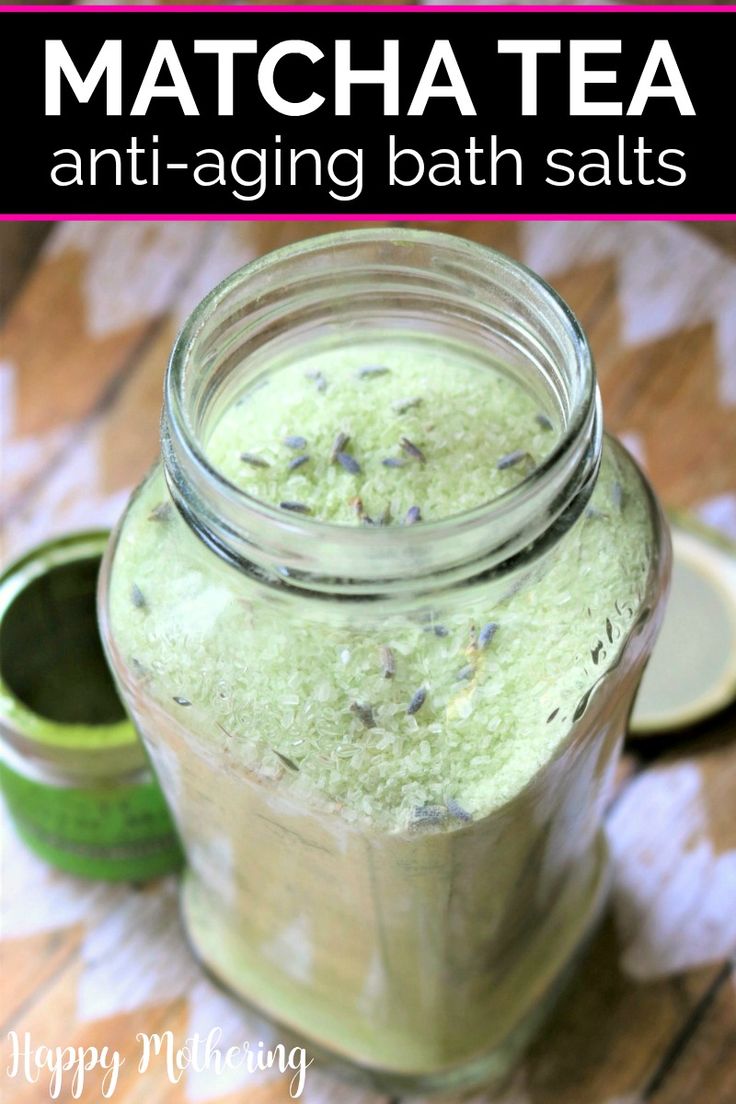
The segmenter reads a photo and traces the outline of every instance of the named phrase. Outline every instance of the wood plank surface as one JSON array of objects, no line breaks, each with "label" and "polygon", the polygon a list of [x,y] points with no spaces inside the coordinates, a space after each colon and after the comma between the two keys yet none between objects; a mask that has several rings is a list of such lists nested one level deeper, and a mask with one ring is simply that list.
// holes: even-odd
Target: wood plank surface
[{"label": "wood plank surface", "polygon": [[[736,1098],[736,991],[732,968],[736,937],[736,714],[733,710],[675,745],[667,740],[629,747],[607,823],[615,868],[611,907],[547,1029],[535,1043],[509,1085],[488,1100],[509,1104],[725,1104]],[[114,523],[132,487],[156,455],[163,370],[176,330],[200,297],[225,274],[268,249],[329,228],[316,223],[93,224],[57,225],[12,286],[0,333],[5,552],[15,555],[43,537],[91,524]],[[467,236],[518,257],[549,279],[576,311],[590,338],[597,362],[609,429],[621,434],[645,466],[667,505],[689,508],[736,537],[736,261],[729,251],[678,223],[432,223],[432,227]],[[135,1069],[136,1032],[172,1030],[179,1041],[218,1024],[232,1042],[269,1036],[270,1030],[215,987],[194,963],[179,927],[174,881],[168,878],[145,888],[95,886],[52,872],[25,850],[7,821],[3,824],[2,959],[3,1031],[27,1032],[51,1046],[117,1046],[128,1058],[113,1099],[121,1103],[287,1104],[286,1078],[188,1075],[173,1087],[160,1066],[142,1075]],[[311,1104],[375,1104],[380,1098],[347,1086],[315,1068],[308,1071],[306,1099]],[[3,1039],[0,1092],[6,1104],[38,1104],[49,1099],[47,1084],[29,1085],[7,1075],[7,1039]],[[100,1080],[91,1075],[81,1101],[100,1101]]]}]

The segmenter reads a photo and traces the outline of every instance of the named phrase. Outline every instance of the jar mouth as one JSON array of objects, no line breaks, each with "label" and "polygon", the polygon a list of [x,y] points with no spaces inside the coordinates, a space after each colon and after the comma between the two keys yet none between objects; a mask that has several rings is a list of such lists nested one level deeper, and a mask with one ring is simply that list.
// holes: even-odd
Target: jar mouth
[{"label": "jar mouth", "polygon": [[[488,247],[447,234],[420,230],[373,228],[318,236],[268,253],[232,273],[198,304],[177,336],[166,372],[162,424],[162,454],[167,481],[175,504],[196,533],[219,554],[276,585],[355,593],[381,592],[411,580],[459,581],[534,559],[559,538],[579,515],[592,491],[600,460],[602,421],[594,366],[586,337],[571,309],[547,283],[525,266]],[[472,329],[479,348],[491,340],[521,360],[533,361],[562,428],[547,454],[532,471],[510,489],[469,510],[409,527],[347,526],[284,511],[235,485],[209,461],[203,438],[205,418],[252,355],[275,345],[298,319],[339,333],[355,312],[378,319],[382,310],[393,318],[413,319],[416,328],[445,324]]]},{"label": "jar mouth", "polygon": [[96,610],[97,581],[101,560],[109,539],[108,530],[75,532],[35,547],[8,566],[0,577],[0,761],[22,773],[51,770],[68,777],[114,777],[146,768],[146,760],[136,732],[124,710],[105,659]]}]

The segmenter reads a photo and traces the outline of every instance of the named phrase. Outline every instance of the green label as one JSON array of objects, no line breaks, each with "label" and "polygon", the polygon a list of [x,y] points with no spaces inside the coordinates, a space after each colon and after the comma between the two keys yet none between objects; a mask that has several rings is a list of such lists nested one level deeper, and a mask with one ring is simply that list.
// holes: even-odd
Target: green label
[{"label": "green label", "polygon": [[74,874],[108,880],[141,880],[179,869],[182,863],[182,856],[173,823],[158,786],[153,779],[127,784],[81,788],[57,787],[22,777],[0,763],[0,783],[12,817],[20,835],[34,852],[53,865]]}]

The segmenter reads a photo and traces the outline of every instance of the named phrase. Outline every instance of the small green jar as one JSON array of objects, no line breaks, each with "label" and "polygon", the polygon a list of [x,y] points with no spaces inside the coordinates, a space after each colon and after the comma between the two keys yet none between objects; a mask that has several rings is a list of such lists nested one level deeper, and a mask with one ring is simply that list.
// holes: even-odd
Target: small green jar
[{"label": "small green jar", "polygon": [[56,867],[74,874],[113,881],[146,879],[180,868],[181,852],[173,823],[138,736],[120,701],[104,657],[97,624],[95,600],[98,571],[109,534],[103,531],[76,534],[41,545],[7,568],[0,578],[0,785],[18,834],[35,853]]}]

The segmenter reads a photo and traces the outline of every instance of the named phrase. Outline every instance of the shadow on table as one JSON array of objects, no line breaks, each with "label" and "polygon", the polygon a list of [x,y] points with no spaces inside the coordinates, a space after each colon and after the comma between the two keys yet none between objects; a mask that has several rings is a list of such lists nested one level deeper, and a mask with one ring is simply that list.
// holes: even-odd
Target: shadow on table
[{"label": "shadow on table", "polygon": [[579,969],[544,1030],[528,1053],[522,1070],[507,1093],[499,1098],[499,1104],[580,1104],[620,1104],[645,1098],[672,1060],[686,1032],[688,1021],[719,968],[709,967],[644,983],[625,976],[620,965],[623,950],[610,909],[580,963]]}]

